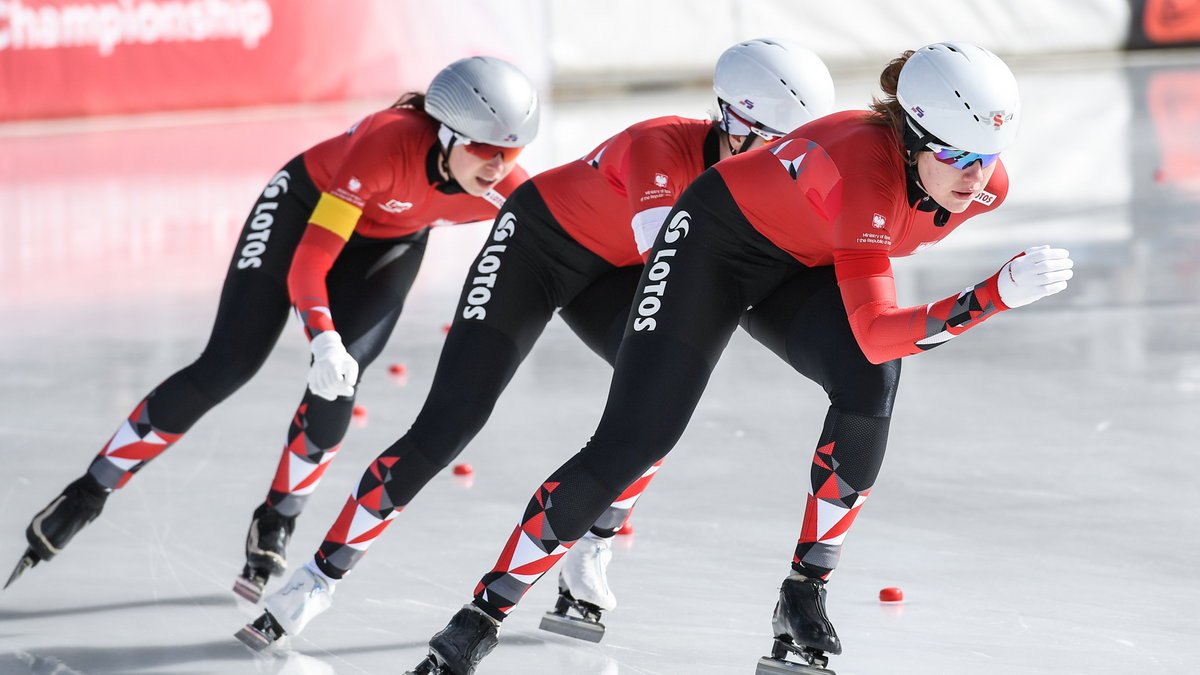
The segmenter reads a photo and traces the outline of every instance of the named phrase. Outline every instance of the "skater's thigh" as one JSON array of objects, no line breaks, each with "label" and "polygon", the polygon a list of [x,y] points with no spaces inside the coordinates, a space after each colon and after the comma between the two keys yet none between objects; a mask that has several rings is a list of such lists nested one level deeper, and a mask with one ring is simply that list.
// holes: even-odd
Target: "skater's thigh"
[{"label": "skater's thigh", "polygon": [[349,353],[363,366],[370,364],[384,348],[394,329],[419,269],[425,253],[428,231],[424,230],[402,238],[379,241],[353,235],[327,276],[326,282],[334,321]]},{"label": "skater's thigh", "polygon": [[741,321],[742,326],[754,338],[780,357],[798,372],[822,386],[835,407],[872,416],[890,416],[900,374],[899,359],[875,365],[865,357],[849,324],[832,266],[802,269],[746,312]]},{"label": "skater's thigh", "polygon": [[634,294],[638,286],[642,270],[641,266],[612,267],[578,293],[572,301],[561,310],[560,315],[573,332],[594,352],[611,364],[615,363],[617,350],[620,344],[628,318]]}]

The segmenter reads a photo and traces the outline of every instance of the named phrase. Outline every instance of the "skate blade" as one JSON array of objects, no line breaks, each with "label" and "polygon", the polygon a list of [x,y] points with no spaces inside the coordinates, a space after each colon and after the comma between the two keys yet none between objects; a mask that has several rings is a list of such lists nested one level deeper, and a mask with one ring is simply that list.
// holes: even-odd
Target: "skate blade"
[{"label": "skate blade", "polygon": [[234,635],[241,643],[256,653],[260,653],[265,651],[274,645],[279,644],[286,640],[286,636],[281,637],[279,640],[272,640],[270,636],[256,629],[253,625],[247,624]]},{"label": "skate blade", "polygon": [[283,643],[288,635],[269,612],[265,611],[254,621],[246,625],[235,634],[236,638],[253,651],[260,652],[275,644]]},{"label": "skate blade", "polygon": [[557,614],[553,612],[546,612],[543,617],[539,626],[541,630],[595,643],[599,643],[605,633],[605,626],[601,623],[574,617]]},{"label": "skate blade", "polygon": [[438,665],[434,657],[429,655],[413,669],[405,672],[405,675],[437,675],[443,671]]},{"label": "skate blade", "polygon": [[825,668],[763,656],[758,662],[755,675],[836,675],[834,671]]},{"label": "skate blade", "polygon": [[3,587],[6,589],[19,577],[28,569],[36,565],[42,559],[30,547],[21,558]]},{"label": "skate blade", "polygon": [[243,576],[239,576],[236,580],[232,590],[235,594],[253,604],[259,604],[266,584],[260,585],[254,580]]}]

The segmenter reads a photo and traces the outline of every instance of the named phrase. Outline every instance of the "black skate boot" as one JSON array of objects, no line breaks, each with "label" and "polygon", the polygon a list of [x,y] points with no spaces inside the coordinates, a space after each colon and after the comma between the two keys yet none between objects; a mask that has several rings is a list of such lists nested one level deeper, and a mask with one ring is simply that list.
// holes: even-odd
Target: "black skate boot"
[{"label": "black skate boot", "polygon": [[469,603],[458,611],[445,628],[433,636],[429,644],[430,654],[411,671],[407,671],[406,675],[473,675],[479,662],[491,652],[498,643],[497,631],[499,623]]},{"label": "black skate boot", "polygon": [[65,487],[62,493],[34,517],[26,530],[26,536],[29,546],[6,583],[5,589],[27,569],[44,560],[49,560],[56,556],[79,531],[99,515],[110,491],[88,473]]},{"label": "black skate boot", "polygon": [[246,542],[246,563],[241,574],[235,581],[233,592],[252,603],[258,603],[261,598],[266,584],[270,576],[282,574],[286,569],[286,549],[295,526],[295,516],[283,516],[273,507],[265,503],[255,510],[248,532]]},{"label": "black skate boot", "polygon": [[[810,579],[794,574],[783,582],[772,622],[775,638],[771,656],[760,659],[755,675],[833,675],[833,671],[826,668],[828,661],[827,653],[836,655],[841,653],[841,643],[825,611],[825,581],[818,579]],[[788,654],[797,655],[801,663],[785,660]]]}]

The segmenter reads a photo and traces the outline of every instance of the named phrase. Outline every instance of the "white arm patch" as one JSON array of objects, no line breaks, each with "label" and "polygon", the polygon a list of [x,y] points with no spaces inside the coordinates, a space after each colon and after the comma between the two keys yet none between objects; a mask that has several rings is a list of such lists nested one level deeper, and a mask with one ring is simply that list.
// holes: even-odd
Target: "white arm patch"
[{"label": "white arm patch", "polygon": [[648,209],[635,214],[631,222],[632,228],[639,253],[644,253],[652,248],[655,240],[666,218],[672,207],[661,206]]}]

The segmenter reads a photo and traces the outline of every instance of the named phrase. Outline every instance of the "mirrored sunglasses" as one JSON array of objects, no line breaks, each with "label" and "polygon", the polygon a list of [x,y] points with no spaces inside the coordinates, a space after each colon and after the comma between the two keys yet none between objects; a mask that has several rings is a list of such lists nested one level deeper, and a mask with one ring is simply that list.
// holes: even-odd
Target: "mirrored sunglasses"
[{"label": "mirrored sunglasses", "polygon": [[485,160],[490,160],[499,154],[505,162],[513,162],[522,151],[524,147],[508,147],[476,142],[454,131],[454,136],[456,144],[460,145],[468,152],[475,156]]},{"label": "mirrored sunglasses", "polygon": [[774,132],[765,128],[756,128],[751,129],[752,132],[764,139],[764,145],[768,145],[778,140],[784,136],[784,134]]},{"label": "mirrored sunglasses", "polygon": [[999,153],[984,154],[965,151],[955,148],[928,142],[927,147],[933,152],[936,159],[940,162],[961,170],[966,168],[977,161],[981,162],[981,167],[985,168],[994,163],[999,156]]}]

